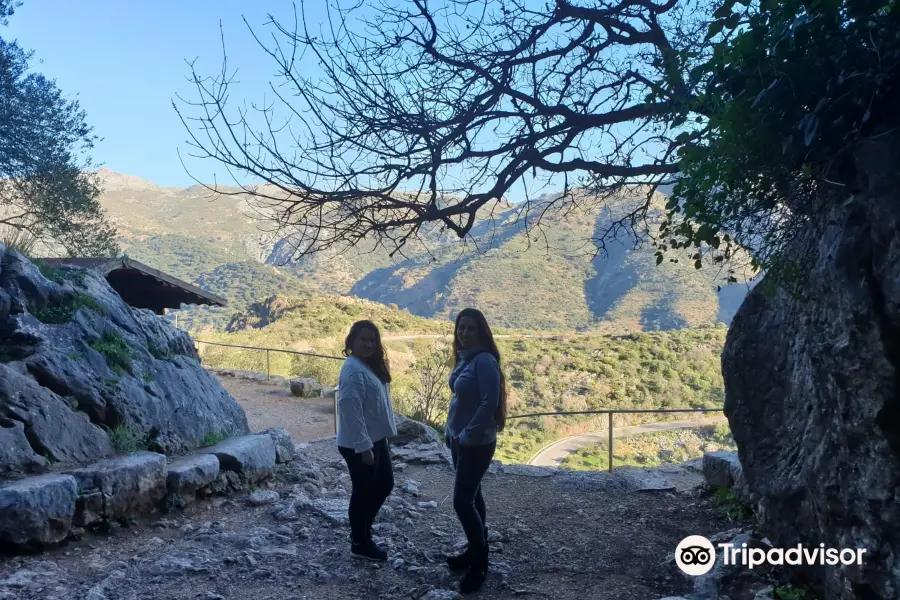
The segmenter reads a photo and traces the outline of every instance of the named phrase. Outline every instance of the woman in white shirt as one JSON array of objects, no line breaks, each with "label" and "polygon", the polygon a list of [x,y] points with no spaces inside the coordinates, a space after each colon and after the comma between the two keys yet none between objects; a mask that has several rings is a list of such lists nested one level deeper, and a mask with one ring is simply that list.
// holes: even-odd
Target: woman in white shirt
[{"label": "woman in white shirt", "polygon": [[375,518],[394,486],[393,471],[387,438],[398,434],[390,399],[389,385],[391,377],[379,331],[372,322],[363,320],[353,324],[346,339],[344,353],[346,357],[339,376],[337,442],[339,451],[347,463],[351,478],[352,488],[349,510],[351,533],[351,554],[355,557],[381,561],[387,560],[387,553],[372,541],[371,529]]}]

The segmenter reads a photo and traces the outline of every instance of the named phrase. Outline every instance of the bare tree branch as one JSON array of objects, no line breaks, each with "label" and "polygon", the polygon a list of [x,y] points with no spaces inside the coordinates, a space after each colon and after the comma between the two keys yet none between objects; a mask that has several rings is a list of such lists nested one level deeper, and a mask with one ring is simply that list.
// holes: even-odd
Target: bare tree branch
[{"label": "bare tree branch", "polygon": [[300,3],[292,23],[282,23],[269,15],[267,39],[248,25],[261,50],[278,66],[278,80],[269,87],[275,99],[259,105],[232,106],[226,50],[220,73],[204,78],[189,64],[196,97],[173,105],[188,132],[193,155],[222,163],[236,182],[248,178],[264,184],[242,186],[274,231],[292,234],[295,257],[330,248],[355,246],[364,240],[397,252],[427,231],[446,230],[463,239],[469,236],[482,208],[489,214],[519,185],[561,174],[565,192],[548,206],[526,205],[522,219],[539,218],[549,210],[566,209],[575,187],[586,188],[580,202],[605,202],[623,188],[639,186],[647,193],[610,228],[609,235],[641,229],[657,185],[673,181],[677,148],[698,138],[687,108],[698,94],[686,75],[708,49],[696,2],[633,0],[555,0],[538,9],[528,0],[409,0],[327,8],[328,22],[314,29]]}]

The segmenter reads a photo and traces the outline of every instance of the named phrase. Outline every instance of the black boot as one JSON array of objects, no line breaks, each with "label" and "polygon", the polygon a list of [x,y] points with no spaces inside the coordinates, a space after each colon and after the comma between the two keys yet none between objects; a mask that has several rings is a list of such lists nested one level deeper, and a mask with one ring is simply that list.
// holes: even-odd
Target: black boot
[{"label": "black boot", "polygon": [[[467,545],[466,550],[459,555],[448,557],[446,561],[451,571],[460,571],[468,569],[471,564],[471,553]],[[485,546],[487,549],[488,543],[488,533],[486,525],[484,528],[485,535],[484,536]]]},{"label": "black boot", "polygon": [[489,552],[488,545],[486,544],[470,554],[472,563],[468,570],[461,580],[459,589],[462,594],[468,594],[478,591],[482,586],[487,577],[489,562]]}]

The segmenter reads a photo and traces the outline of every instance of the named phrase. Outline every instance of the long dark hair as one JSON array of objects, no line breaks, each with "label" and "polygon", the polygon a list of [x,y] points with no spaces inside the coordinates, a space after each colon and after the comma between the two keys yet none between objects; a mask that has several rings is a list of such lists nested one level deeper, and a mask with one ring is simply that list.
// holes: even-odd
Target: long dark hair
[{"label": "long dark hair", "polygon": [[483,313],[473,308],[465,308],[456,317],[452,342],[453,366],[457,365],[459,358],[458,333],[459,323],[463,317],[470,317],[476,321],[479,331],[480,345],[495,358],[500,366],[500,395],[498,408],[495,416],[499,432],[504,430],[507,412],[507,397],[506,382],[502,367],[500,354],[496,344],[491,330]]},{"label": "long dark hair", "polygon": [[382,342],[379,329],[373,322],[366,320],[354,322],[345,340],[345,346],[343,352],[344,356],[351,356],[351,347],[356,338],[363,330],[367,329],[373,332],[375,336],[377,344],[375,351],[365,362],[382,382],[389,383],[392,381],[389,365]]}]

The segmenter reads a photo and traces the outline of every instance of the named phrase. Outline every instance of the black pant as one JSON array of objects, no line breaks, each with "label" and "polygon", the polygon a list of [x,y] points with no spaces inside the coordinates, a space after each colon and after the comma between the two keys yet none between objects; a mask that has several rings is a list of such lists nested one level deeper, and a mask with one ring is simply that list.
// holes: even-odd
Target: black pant
[{"label": "black pant", "polygon": [[338,447],[347,464],[351,478],[352,490],[349,507],[349,517],[352,541],[361,545],[371,539],[371,529],[377,514],[394,487],[393,471],[389,446],[386,438],[374,443],[373,451],[374,457],[374,465],[365,465],[360,454],[349,448]]},{"label": "black pant", "polygon": [[454,509],[465,532],[470,550],[477,552],[483,552],[485,548],[486,507],[481,488],[481,482],[491,463],[496,447],[496,442],[487,445],[467,446],[460,446],[457,439],[450,440],[451,454],[456,473],[453,502]]}]

